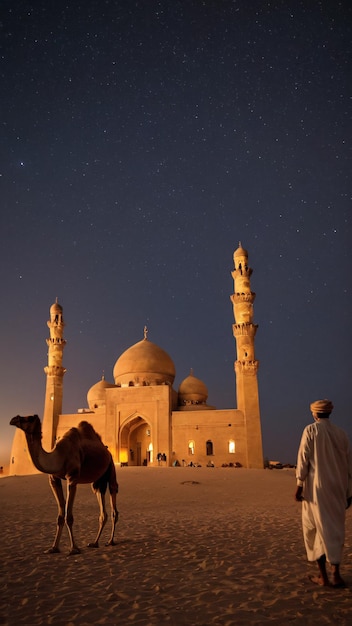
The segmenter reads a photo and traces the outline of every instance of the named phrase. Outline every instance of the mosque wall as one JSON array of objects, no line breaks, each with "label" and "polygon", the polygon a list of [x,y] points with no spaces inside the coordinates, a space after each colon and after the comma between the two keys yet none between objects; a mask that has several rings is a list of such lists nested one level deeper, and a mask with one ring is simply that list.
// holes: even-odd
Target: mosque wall
[{"label": "mosque wall", "polygon": [[172,413],[172,462],[177,461],[182,465],[192,462],[204,465],[212,461],[217,468],[223,464],[238,463],[246,467],[247,452],[246,447],[246,435],[244,417],[242,412],[235,409],[225,409],[227,410],[181,411]]},{"label": "mosque wall", "polygon": [[115,388],[106,390],[106,407],[84,413],[61,415],[57,432],[57,439],[61,438],[65,432],[83,420],[90,422],[106,444],[113,455],[115,462],[130,465],[171,465],[176,462],[182,465],[192,462],[204,465],[211,461],[218,467],[224,464],[237,463],[246,466],[247,461],[246,434],[245,420],[242,412],[235,409],[220,410],[170,411],[172,390],[167,384],[162,386]]}]

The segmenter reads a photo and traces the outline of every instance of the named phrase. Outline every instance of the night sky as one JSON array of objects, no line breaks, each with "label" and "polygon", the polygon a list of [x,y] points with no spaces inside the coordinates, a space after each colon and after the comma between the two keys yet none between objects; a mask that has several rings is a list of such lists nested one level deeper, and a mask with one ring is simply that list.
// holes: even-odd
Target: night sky
[{"label": "night sky", "polygon": [[144,324],[148,327],[148,338],[168,352],[176,366],[175,389],[192,370],[209,387],[208,403],[219,408],[236,408],[234,364],[236,347],[232,332],[233,254],[240,240],[249,253],[249,264],[253,269],[251,288],[255,293],[256,351],[265,457],[294,463],[303,426],[311,421],[309,402],[328,396],[336,406],[331,418],[352,436],[351,221],[352,10],[350,1],[178,0],[105,1],[3,0],[1,31],[1,246],[0,250],[1,302],[1,434],[0,465],[7,464],[14,430],[8,423],[14,414],[43,414],[49,309],[57,297],[64,310],[66,348],[63,413],[87,406],[86,391],[103,376],[111,383],[114,363],[124,350],[143,338]]}]

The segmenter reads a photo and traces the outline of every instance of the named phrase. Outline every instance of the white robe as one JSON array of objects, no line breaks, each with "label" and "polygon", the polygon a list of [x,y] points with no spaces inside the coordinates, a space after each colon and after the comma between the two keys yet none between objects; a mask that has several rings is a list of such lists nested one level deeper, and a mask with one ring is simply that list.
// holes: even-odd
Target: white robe
[{"label": "white robe", "polygon": [[325,554],[328,561],[333,564],[341,563],[345,531],[345,513],[348,497],[352,496],[352,457],[349,441],[346,433],[326,417],[314,423],[309,425],[304,429],[298,453],[296,474],[297,484],[303,486],[302,519],[303,536],[308,560],[315,561]]}]

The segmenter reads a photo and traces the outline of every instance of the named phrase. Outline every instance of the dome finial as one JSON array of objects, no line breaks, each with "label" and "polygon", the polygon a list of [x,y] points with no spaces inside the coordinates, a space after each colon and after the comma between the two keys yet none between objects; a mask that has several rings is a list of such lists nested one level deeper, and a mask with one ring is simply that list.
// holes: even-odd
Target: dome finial
[{"label": "dome finial", "polygon": [[144,329],[144,340],[147,340],[148,330],[147,326],[145,324]]}]

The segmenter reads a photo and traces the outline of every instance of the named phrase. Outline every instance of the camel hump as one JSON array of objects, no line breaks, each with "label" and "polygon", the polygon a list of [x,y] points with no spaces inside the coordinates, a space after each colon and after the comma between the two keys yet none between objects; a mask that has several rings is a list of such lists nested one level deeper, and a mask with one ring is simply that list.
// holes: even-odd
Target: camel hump
[{"label": "camel hump", "polygon": [[68,438],[66,439],[70,439],[73,443],[74,442],[78,444],[79,440],[80,442],[81,436],[79,431],[77,427],[72,427],[62,436],[62,440]]},{"label": "camel hump", "polygon": [[93,427],[89,422],[85,421],[81,421],[78,425],[78,427],[77,427],[79,431],[85,438],[92,439],[98,438],[100,442],[101,440],[101,436],[95,431]]}]

